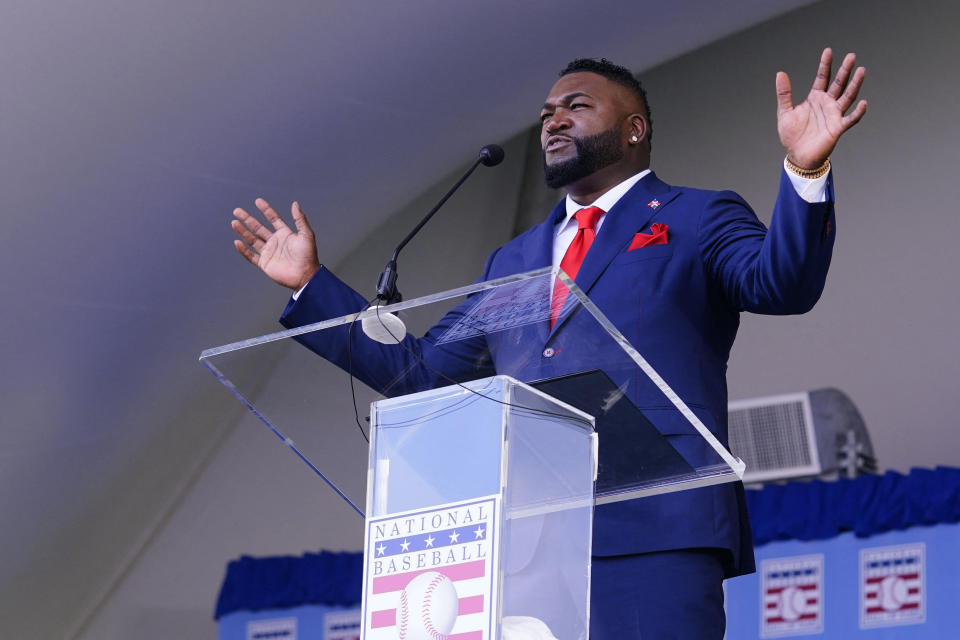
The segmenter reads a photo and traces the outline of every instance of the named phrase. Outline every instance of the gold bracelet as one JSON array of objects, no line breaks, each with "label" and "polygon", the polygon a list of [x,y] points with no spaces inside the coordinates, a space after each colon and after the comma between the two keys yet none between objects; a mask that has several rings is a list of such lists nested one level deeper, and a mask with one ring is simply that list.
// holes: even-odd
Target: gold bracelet
[{"label": "gold bracelet", "polygon": [[808,179],[813,179],[820,178],[828,172],[831,166],[829,157],[827,158],[823,164],[814,169],[804,169],[791,162],[787,157],[785,163],[788,170],[800,177]]}]

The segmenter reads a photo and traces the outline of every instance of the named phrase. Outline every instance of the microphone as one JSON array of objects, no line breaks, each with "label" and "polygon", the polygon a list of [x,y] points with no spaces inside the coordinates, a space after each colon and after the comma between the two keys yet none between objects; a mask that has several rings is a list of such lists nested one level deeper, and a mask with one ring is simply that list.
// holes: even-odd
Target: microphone
[{"label": "microphone", "polygon": [[369,338],[383,344],[399,344],[406,335],[405,323],[394,313],[379,311],[380,304],[378,303],[371,308],[375,311],[375,316],[367,316],[361,320],[361,327],[364,334]]},{"label": "microphone", "polygon": [[503,161],[505,155],[503,149],[499,145],[491,144],[482,148],[479,153],[480,162],[485,166],[491,167],[497,165]]},{"label": "microphone", "polygon": [[474,163],[467,171],[426,215],[395,249],[391,258],[378,278],[377,287],[377,299],[386,304],[390,304],[401,301],[402,297],[396,287],[397,273],[397,267],[396,263],[399,253],[474,171],[480,163],[486,166],[494,166],[500,163],[504,157],[504,151],[499,145],[491,144],[483,147]]},{"label": "microphone", "polygon": [[[472,165],[465,173],[400,243],[395,249],[392,256],[379,276],[377,284],[377,307],[402,301],[402,296],[396,286],[397,276],[397,261],[399,253],[406,245],[477,168],[481,164],[490,167],[500,164],[506,155],[500,145],[490,144],[483,147]],[[379,314],[376,319],[371,317],[364,320],[361,324],[364,333],[372,339],[387,344],[396,344],[406,333],[403,321],[393,314]],[[384,330],[380,322],[389,327],[389,331]]]}]

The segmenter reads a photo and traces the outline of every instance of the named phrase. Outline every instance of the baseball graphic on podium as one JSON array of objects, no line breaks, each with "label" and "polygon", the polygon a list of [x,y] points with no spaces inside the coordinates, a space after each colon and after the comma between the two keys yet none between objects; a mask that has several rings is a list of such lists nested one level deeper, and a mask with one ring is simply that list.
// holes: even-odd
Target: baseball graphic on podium
[{"label": "baseball graphic on podium", "polygon": [[401,592],[397,616],[397,627],[400,640],[444,640],[453,628],[458,612],[458,597],[454,584],[447,576],[435,571],[428,571],[413,578]]}]

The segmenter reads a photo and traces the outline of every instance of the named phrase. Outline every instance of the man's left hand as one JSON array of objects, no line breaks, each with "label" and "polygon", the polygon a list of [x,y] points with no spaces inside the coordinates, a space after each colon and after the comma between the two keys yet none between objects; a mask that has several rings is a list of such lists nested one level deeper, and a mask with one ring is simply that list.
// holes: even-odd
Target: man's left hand
[{"label": "man's left hand", "polygon": [[776,77],[778,134],[790,162],[803,169],[817,169],[828,159],[841,135],[859,121],[865,113],[867,105],[866,100],[860,100],[850,112],[845,114],[855,102],[865,76],[865,68],[859,67],[853,70],[856,59],[855,53],[848,52],[831,83],[832,50],[828,47],[822,53],[817,74],[807,98],[799,105],[793,106],[791,86],[788,75],[784,72],[778,72]]}]

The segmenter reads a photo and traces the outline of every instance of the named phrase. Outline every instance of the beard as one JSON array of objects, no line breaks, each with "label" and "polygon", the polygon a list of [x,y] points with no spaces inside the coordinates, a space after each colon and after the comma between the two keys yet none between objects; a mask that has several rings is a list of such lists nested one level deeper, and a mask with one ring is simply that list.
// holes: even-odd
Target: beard
[{"label": "beard", "polygon": [[603,132],[590,136],[572,139],[576,148],[576,156],[572,158],[558,162],[552,165],[547,164],[545,151],[543,155],[544,173],[547,186],[556,189],[577,181],[592,174],[601,169],[621,160],[623,156],[623,150],[620,144],[621,133],[616,126]]}]

